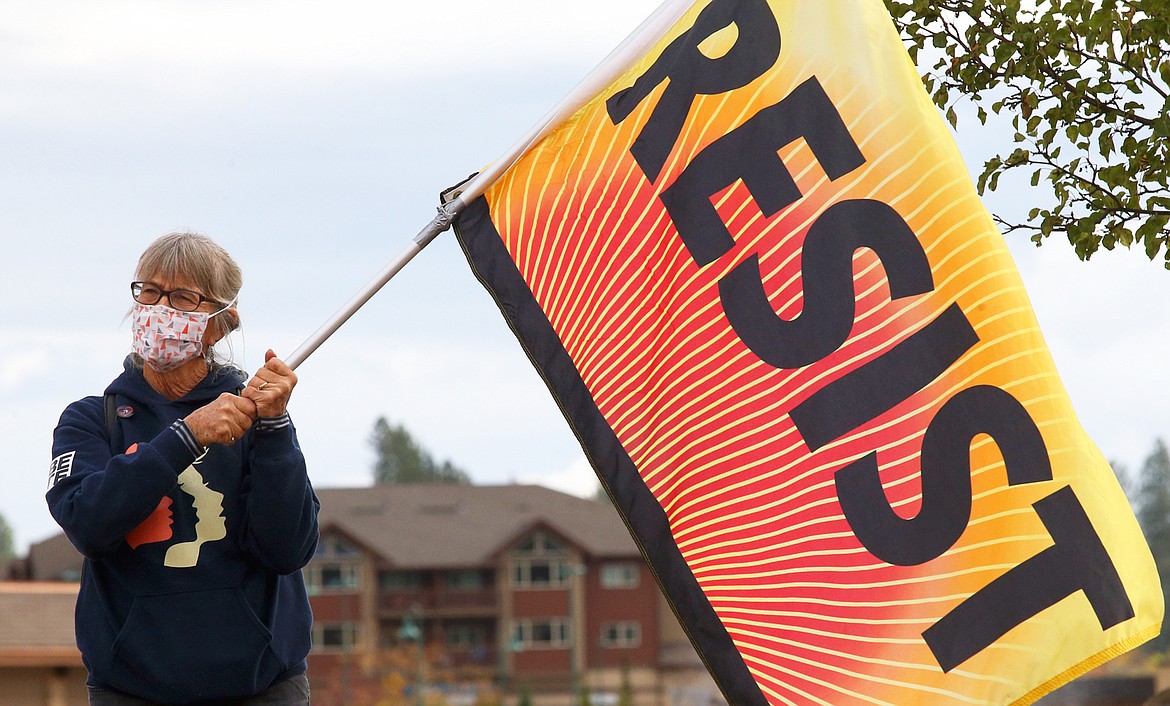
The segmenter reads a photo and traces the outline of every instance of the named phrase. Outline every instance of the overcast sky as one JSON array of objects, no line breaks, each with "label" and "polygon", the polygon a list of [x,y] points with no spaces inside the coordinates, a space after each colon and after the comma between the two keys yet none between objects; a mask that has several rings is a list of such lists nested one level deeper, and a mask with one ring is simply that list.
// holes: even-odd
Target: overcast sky
[{"label": "overcast sky", "polygon": [[[139,252],[155,237],[181,227],[207,232],[234,254],[246,273],[240,306],[245,331],[231,339],[237,363],[254,371],[269,346],[282,355],[292,351],[404,246],[432,217],[438,193],[501,154],[657,6],[656,0],[600,0],[552,5],[534,0],[452,1],[439,5],[362,0],[135,0],[0,2],[0,447],[5,448],[0,512],[14,528],[19,551],[57,531],[43,501],[53,427],[63,407],[82,396],[101,394],[130,348],[128,284]],[[367,485],[374,456],[366,440],[378,415],[405,425],[438,460],[451,459],[480,483],[533,482],[584,495],[597,487],[576,440],[490,299],[473,277],[451,233],[443,234],[298,370],[301,379],[291,407],[316,486]],[[1086,265],[1057,240],[1038,250],[1017,238],[1009,241],[1064,382],[1085,427],[1107,456],[1136,467],[1167,426],[1170,382],[1170,274],[1138,252],[1104,253]],[[959,145],[975,170],[997,139],[972,122],[960,125]],[[1024,211],[1044,194],[1015,189],[987,200],[993,208]]]}]

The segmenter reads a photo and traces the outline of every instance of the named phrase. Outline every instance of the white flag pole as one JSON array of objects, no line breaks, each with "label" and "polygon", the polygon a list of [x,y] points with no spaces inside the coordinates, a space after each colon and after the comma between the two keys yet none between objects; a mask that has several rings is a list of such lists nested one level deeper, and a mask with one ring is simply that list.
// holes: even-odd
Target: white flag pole
[{"label": "white flag pole", "polygon": [[632,61],[646,53],[693,4],[695,0],[665,0],[652,14],[606,57],[524,136],[499,158],[470,180],[453,200],[438,209],[438,215],[427,224],[403,250],[326,322],[284,360],[294,370],[442,231],[447,230],[458,213],[482,194],[492,183],[544,137],[619,77]]}]

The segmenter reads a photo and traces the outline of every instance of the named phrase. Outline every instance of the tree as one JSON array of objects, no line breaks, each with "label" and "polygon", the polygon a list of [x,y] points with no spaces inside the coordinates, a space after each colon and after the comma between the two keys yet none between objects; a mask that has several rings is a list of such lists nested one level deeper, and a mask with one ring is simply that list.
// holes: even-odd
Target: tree
[{"label": "tree", "polygon": [[525,683],[521,688],[520,694],[518,698],[518,706],[533,706],[533,698],[531,686],[529,684]]},{"label": "tree", "polygon": [[3,516],[0,516],[0,565],[6,563],[16,556],[12,529]]},{"label": "tree", "polygon": [[634,701],[632,685],[630,679],[629,659],[622,659],[621,680],[619,691],[618,706],[634,706]]},{"label": "tree", "polygon": [[1116,460],[1109,460],[1108,462],[1116,477],[1127,499],[1133,508],[1137,508],[1137,489],[1135,486],[1135,481],[1131,474],[1128,466]]},{"label": "tree", "polygon": [[611,500],[605,488],[599,482],[595,488],[592,499],[598,502],[609,504]]},{"label": "tree", "polygon": [[436,482],[441,483],[470,484],[468,474],[447,460],[437,465],[430,454],[418,444],[401,423],[392,427],[385,417],[378,417],[369,440],[377,455],[374,467],[374,484]]},{"label": "tree", "polygon": [[977,183],[980,194],[997,189],[1001,176],[1012,171],[1029,174],[1034,187],[1043,179],[1051,186],[1054,202],[1031,209],[1025,222],[1014,222],[995,216],[1005,231],[1025,231],[1037,245],[1053,233],[1064,233],[1080,258],[1086,260],[1103,245],[1107,249],[1140,243],[1151,261],[1164,249],[1165,266],[1170,269],[1170,44],[1170,0],[884,0],[915,62],[933,60],[932,70],[922,80],[953,126],[957,124],[956,101],[964,97],[974,102],[980,122],[986,123],[988,111],[1010,114],[1014,131],[1014,151],[1004,150],[987,161]]},{"label": "tree", "polygon": [[[1162,584],[1164,597],[1170,598],[1170,455],[1164,442],[1160,438],[1141,466],[1138,484],[1137,518],[1153,555]],[[1164,632],[1149,643],[1149,647],[1158,652],[1166,652],[1170,645],[1170,634]]]}]

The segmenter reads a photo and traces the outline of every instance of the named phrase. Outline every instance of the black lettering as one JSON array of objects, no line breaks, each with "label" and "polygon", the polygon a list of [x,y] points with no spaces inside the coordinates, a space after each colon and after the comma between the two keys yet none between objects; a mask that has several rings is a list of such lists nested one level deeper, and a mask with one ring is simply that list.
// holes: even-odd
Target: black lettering
[{"label": "black lettering", "polygon": [[952,303],[942,314],[878,358],[826,385],[795,407],[789,414],[811,451],[815,451],[829,442],[873,419],[906,399],[937,378],[978,341],[978,336],[957,303]]},{"label": "black lettering", "polygon": [[923,636],[943,671],[948,672],[991,645],[1015,627],[1076,592],[1083,591],[1103,631],[1134,617],[1134,611],[1115,566],[1071,487],[1066,486],[1034,504],[1034,508],[1053,540],[1053,545],[1002,575],[962,603],[924,632]]},{"label": "black lettering", "polygon": [[837,179],[864,164],[865,160],[835,107],[814,76],[805,81],[780,102],[762,110],[733,131],[715,141],[699,153],[660,197],[680,235],[696,263],[704,267],[734,247],[734,240],[712,203],[712,196],[741,179],[765,217],[772,216],[802,196],[777,151],[802,136],[830,179]]},{"label": "black lettering", "polygon": [[[779,56],[781,39],[778,23],[766,0],[715,0],[700,12],[693,26],[669,45],[650,68],[630,87],[615,94],[607,101],[608,114],[615,125],[622,122],[664,81],[670,81],[630,151],[650,181],[656,180],[680,134],[695,98],[699,95],[716,95],[746,86],[773,66]],[[738,28],[738,38],[729,51],[717,59],[707,58],[699,48],[704,39],[733,24]]]},{"label": "black lettering", "polygon": [[891,564],[903,566],[919,565],[936,558],[952,547],[966,529],[972,508],[970,446],[976,435],[990,435],[1000,450],[1011,485],[1052,480],[1051,465],[1043,439],[1034,422],[1022,405],[1008,393],[993,386],[977,386],[963,390],[947,401],[931,421],[925,433],[921,453],[921,506],[916,516],[908,519],[900,517],[888,503],[879,477],[875,451],[837,472],[835,478],[838,497],[850,527],[866,549],[876,557]]},{"label": "black lettering", "polygon": [[802,250],[803,309],[795,319],[785,321],[776,314],[765,293],[757,255],[753,255],[722,278],[719,284],[720,297],[729,323],[744,343],[764,361],[778,368],[797,368],[816,362],[839,348],[851,332],[856,312],[853,273],[853,253],[860,248],[871,248],[882,262],[889,282],[891,300],[931,292],[934,286],[929,263],[919,241],[900,215],[886,204],[872,200],[850,200],[836,203],[821,215],[808,231]]}]

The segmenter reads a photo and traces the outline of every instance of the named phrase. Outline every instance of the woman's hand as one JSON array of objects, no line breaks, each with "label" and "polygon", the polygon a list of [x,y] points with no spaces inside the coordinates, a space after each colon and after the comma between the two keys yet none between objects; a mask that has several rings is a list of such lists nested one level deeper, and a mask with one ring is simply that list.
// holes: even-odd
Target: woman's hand
[{"label": "woman's hand", "polygon": [[272,350],[268,350],[265,357],[265,364],[248,383],[241,396],[254,403],[257,410],[257,417],[271,418],[283,416],[286,412],[289,399],[298,379],[296,375]]},{"label": "woman's hand", "polygon": [[223,393],[213,401],[189,414],[184,420],[200,446],[207,447],[214,443],[231,446],[250,428],[257,416],[257,405],[253,402],[231,393]]}]

